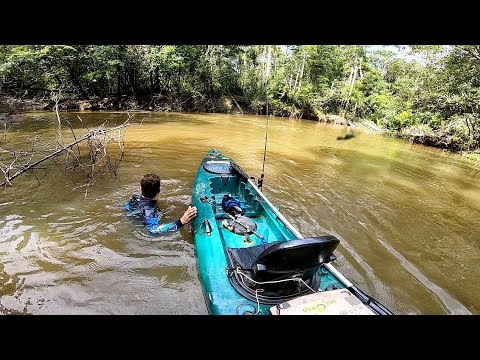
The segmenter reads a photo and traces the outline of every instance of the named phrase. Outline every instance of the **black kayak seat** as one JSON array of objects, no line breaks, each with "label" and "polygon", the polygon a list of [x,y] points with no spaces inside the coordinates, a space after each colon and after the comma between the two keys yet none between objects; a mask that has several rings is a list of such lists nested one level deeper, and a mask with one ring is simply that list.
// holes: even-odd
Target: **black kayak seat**
[{"label": "black kayak seat", "polygon": [[275,241],[265,245],[261,245],[251,246],[243,248],[228,248],[226,249],[232,259],[234,268],[238,267],[243,270],[252,270],[256,259],[265,249],[279,242],[280,241]]},{"label": "black kayak seat", "polygon": [[236,249],[227,249],[233,260],[234,265],[246,270],[252,270],[255,281],[269,281],[281,278],[289,277],[295,275],[300,277],[306,279],[314,275],[322,265],[329,262],[335,258],[333,253],[339,243],[338,239],[330,235],[315,237],[284,241],[279,241],[271,243],[265,248],[261,245],[248,248]]}]

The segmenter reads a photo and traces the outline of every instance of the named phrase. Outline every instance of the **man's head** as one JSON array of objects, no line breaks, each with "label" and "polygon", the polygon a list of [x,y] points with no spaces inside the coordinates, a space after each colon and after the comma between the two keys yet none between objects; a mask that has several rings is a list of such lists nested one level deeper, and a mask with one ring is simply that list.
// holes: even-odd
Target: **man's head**
[{"label": "man's head", "polygon": [[151,198],[151,199],[155,198],[160,191],[160,179],[158,175],[154,174],[147,174],[145,175],[144,175],[141,181],[141,185],[142,195],[147,198]]}]

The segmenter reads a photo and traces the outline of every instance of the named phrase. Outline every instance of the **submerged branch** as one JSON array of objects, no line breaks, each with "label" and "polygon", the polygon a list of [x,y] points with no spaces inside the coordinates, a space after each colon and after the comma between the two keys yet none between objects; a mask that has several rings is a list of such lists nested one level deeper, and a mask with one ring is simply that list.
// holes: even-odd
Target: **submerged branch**
[{"label": "submerged branch", "polygon": [[[100,134],[104,135],[110,132],[119,130],[129,125],[127,122],[131,117],[130,115],[129,118],[124,124],[110,129],[99,128],[91,130],[85,135],[71,143],[59,149],[37,161],[29,165],[31,158],[27,164],[23,165],[23,167],[14,174],[10,176],[9,173],[13,168],[13,166],[18,159],[19,154],[15,158],[13,162],[9,165],[7,169],[0,169],[4,174],[5,178],[4,182],[0,183],[0,187],[2,186],[11,185],[11,181],[20,175],[28,171],[33,168],[39,164],[60,154],[65,151],[71,154],[74,152],[69,149],[83,141],[91,139]],[[93,172],[94,165],[92,165],[92,170]],[[78,160],[76,156],[74,157]]]},{"label": "submerged branch", "polygon": [[9,128],[7,128],[7,124],[5,122],[4,127],[4,129],[2,137],[0,141],[6,141],[6,139]]}]

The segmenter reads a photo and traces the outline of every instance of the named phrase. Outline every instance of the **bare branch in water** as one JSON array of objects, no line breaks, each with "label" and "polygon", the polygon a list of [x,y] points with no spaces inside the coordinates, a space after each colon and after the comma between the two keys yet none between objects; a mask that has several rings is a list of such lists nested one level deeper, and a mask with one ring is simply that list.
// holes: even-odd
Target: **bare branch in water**
[{"label": "bare branch in water", "polygon": [[40,186],[41,184],[41,183],[38,178],[34,171],[32,171],[32,172],[35,177],[37,181],[37,186]]},{"label": "bare branch in water", "polygon": [[8,130],[11,128],[6,126],[8,125],[5,122],[4,127],[4,129],[2,137],[0,141],[1,142],[6,141]]},{"label": "bare branch in water", "polygon": [[82,118],[81,120],[80,116],[77,115],[77,117],[80,121],[83,126],[89,131],[91,131],[86,125],[85,123],[84,125]]},{"label": "bare branch in water", "polygon": [[[87,128],[86,134],[77,139],[70,122],[69,125],[75,140],[66,146],[57,141],[58,148],[46,156],[32,163],[33,156],[36,154],[35,149],[37,142],[37,137],[31,139],[32,143],[32,148],[30,152],[23,152],[0,149],[0,153],[7,153],[11,155],[11,159],[7,162],[6,158],[0,158],[0,170],[3,174],[5,179],[0,185],[0,187],[10,185],[12,180],[47,160],[57,157],[62,154],[66,154],[66,159],[62,162],[65,167],[75,171],[80,171],[86,175],[86,187],[85,198],[88,193],[88,187],[93,184],[96,173],[103,173],[107,171],[116,176],[119,163],[124,157],[123,130],[129,125],[128,122],[133,116],[128,113],[128,118],[123,124],[110,129],[106,129],[104,124],[94,129]],[[109,149],[109,144],[113,142],[120,144],[121,153],[119,157],[112,161]],[[85,162],[85,156],[82,156],[79,144],[86,142],[89,155]],[[26,155],[29,159],[20,166],[21,159],[25,158]],[[113,132],[119,132],[112,136],[108,135]],[[70,149],[75,146],[77,153]],[[60,123],[60,116],[57,117]],[[58,162],[54,163],[58,166]],[[79,116],[80,121],[83,123]]]},{"label": "bare branch in water", "polygon": [[61,98],[62,85],[61,84],[57,92],[55,93],[52,91],[51,99],[55,102],[55,106],[54,107],[57,119],[58,128],[57,129],[57,130],[60,135],[61,125],[61,121],[59,113],[59,102]]},{"label": "bare branch in water", "polygon": [[[70,129],[75,141],[77,140],[76,135],[74,131],[70,121],[67,119],[65,119],[65,120],[69,126]],[[77,146],[78,155],[79,157],[81,156],[80,151],[78,143],[76,146]]]}]

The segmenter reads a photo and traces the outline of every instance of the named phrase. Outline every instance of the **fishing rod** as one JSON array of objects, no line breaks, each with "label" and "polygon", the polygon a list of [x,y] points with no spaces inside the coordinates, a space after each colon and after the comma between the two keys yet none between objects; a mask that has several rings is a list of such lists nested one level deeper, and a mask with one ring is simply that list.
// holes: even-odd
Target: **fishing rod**
[{"label": "fishing rod", "polygon": [[[257,186],[260,191],[262,191],[262,189],[264,178],[264,172],[266,156],[266,153],[268,138],[269,116],[268,113],[268,92],[266,95],[266,112],[267,122],[265,135],[265,139],[264,152],[262,170],[261,176],[258,179],[258,186]],[[268,79],[267,77],[267,81],[268,83]]]}]

